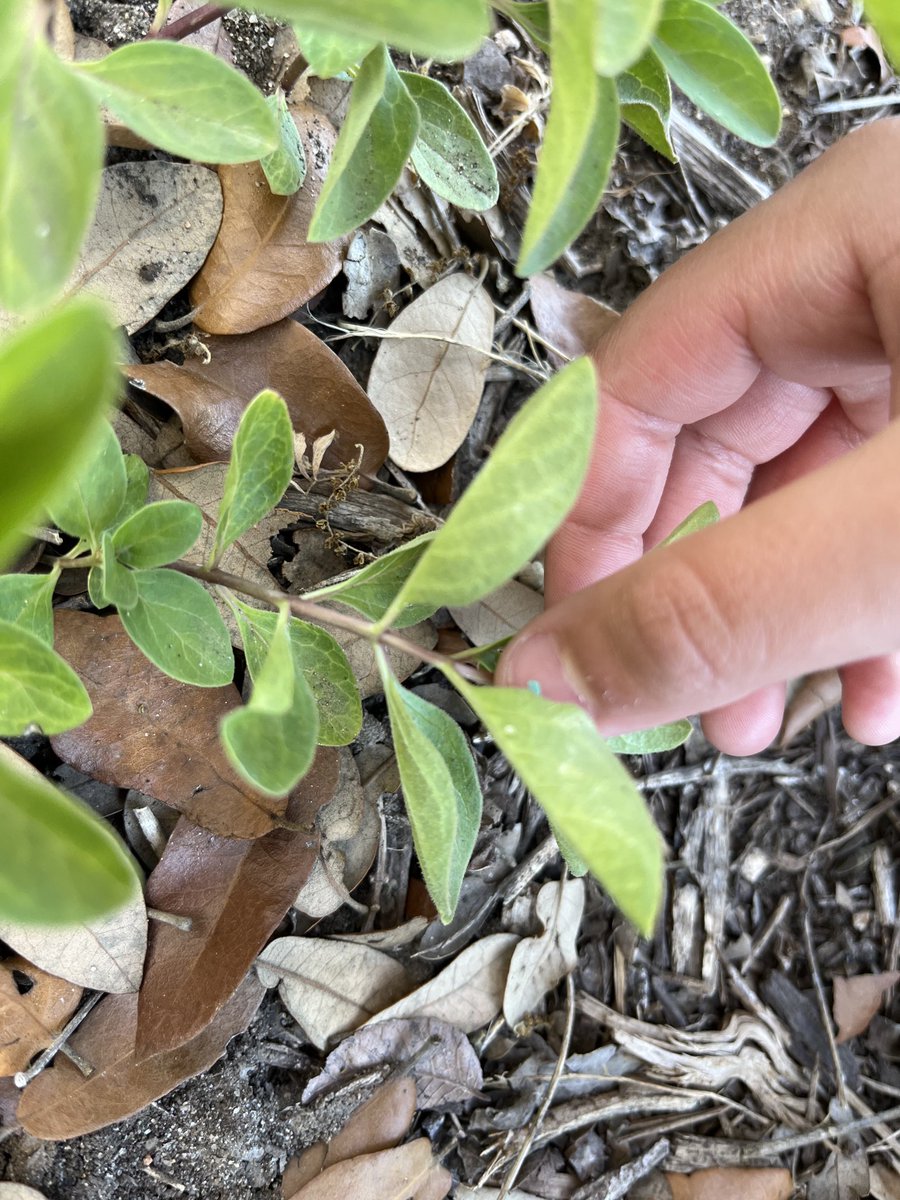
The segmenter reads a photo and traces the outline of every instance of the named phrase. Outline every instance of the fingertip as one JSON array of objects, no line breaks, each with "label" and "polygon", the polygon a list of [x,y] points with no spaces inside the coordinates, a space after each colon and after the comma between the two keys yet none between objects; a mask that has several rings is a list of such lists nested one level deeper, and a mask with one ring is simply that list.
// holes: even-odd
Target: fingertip
[{"label": "fingertip", "polygon": [[900,738],[900,656],[896,654],[849,664],[840,671],[842,683],[842,717],[844,726],[850,737],[863,744],[874,746],[885,745]]},{"label": "fingertip", "polygon": [[768,747],[778,735],[784,715],[785,689],[784,684],[776,684],[761,689],[739,700],[703,714],[701,721],[704,736],[718,749],[729,756],[744,757],[759,753]]}]

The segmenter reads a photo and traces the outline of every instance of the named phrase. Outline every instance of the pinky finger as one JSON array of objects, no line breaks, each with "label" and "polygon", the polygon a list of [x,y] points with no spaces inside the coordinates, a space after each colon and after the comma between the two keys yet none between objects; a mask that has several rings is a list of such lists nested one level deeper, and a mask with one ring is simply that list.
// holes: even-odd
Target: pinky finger
[{"label": "pinky finger", "polygon": [[861,743],[869,745],[884,745],[900,737],[900,655],[894,654],[853,663],[841,669],[843,723],[850,736]]}]

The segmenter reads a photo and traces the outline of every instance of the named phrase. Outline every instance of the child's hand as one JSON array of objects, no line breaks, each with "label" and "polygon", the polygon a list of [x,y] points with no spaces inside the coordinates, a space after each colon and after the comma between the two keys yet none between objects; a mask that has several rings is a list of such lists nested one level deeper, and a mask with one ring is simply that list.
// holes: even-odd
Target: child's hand
[{"label": "child's hand", "polygon": [[[605,735],[647,727],[700,711],[708,738],[729,754],[755,753],[771,741],[781,725],[785,679],[819,668],[842,666],[844,722],[852,737],[879,744],[900,736],[900,456],[900,405],[900,120],[883,120],[847,138],[773,199],[746,215],[674,267],[639,299],[601,344],[597,357],[601,383],[601,419],[593,462],[580,500],[551,546],[547,559],[548,611],[528,627],[501,660],[498,682],[520,685],[537,679],[545,696],[584,703]],[[727,520],[673,546],[640,557],[703,501],[714,500]]]}]

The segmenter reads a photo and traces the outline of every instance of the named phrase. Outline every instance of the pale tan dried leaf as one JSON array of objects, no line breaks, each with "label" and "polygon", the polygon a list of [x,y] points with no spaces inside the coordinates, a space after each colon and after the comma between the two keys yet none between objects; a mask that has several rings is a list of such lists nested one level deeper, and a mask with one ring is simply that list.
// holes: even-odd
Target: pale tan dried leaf
[{"label": "pale tan dried leaf", "polygon": [[45,1200],[44,1193],[38,1191],[30,1187],[15,1183],[0,1183],[0,1200]]},{"label": "pale tan dried leaf", "polygon": [[69,287],[103,298],[111,308],[113,319],[131,334],[148,322],[198,271],[213,244],[222,218],[222,193],[215,173],[194,163],[136,162],[118,164],[104,169],[95,217]]},{"label": "pale tan dried leaf", "polygon": [[515,948],[510,965],[503,1002],[504,1018],[514,1029],[526,1015],[537,1010],[545,994],[577,966],[576,940],[584,908],[584,885],[581,879],[564,882],[551,882],[542,886],[536,899],[536,915],[546,929],[542,936],[524,939]]},{"label": "pale tan dried leaf", "polygon": [[[500,1195],[500,1189],[488,1187],[472,1188],[464,1186],[459,1186],[454,1193],[454,1200],[497,1200]],[[520,1189],[512,1189],[507,1195],[507,1200],[538,1200],[532,1193],[528,1193]]]},{"label": "pale tan dried leaf", "polygon": [[439,1164],[434,1164],[419,1189],[415,1194],[413,1200],[443,1200],[448,1194],[452,1185],[452,1177],[447,1169]]},{"label": "pale tan dried leaf", "polygon": [[327,1145],[321,1141],[310,1146],[300,1155],[290,1160],[282,1178],[282,1195],[286,1198],[291,1197],[310,1181],[318,1176],[323,1168],[328,1149]]},{"label": "pale tan dried leaf", "polygon": [[475,1032],[489,1022],[501,1011],[510,961],[515,947],[519,940],[515,935],[500,933],[487,936],[466,949],[434,978],[373,1018],[372,1023],[395,1018],[434,1017],[453,1025],[467,1033]]},{"label": "pale tan dried leaf", "polygon": [[893,972],[860,975],[848,978],[833,977],[833,1015],[838,1028],[837,1043],[842,1044],[865,1032],[872,1019],[881,1008],[886,992],[900,981],[900,972]]},{"label": "pale tan dried leaf", "polygon": [[900,1200],[900,1174],[894,1168],[882,1163],[874,1163],[870,1169],[870,1187],[873,1200]]},{"label": "pale tan dried leaf", "polygon": [[536,275],[529,280],[531,309],[539,333],[559,354],[551,353],[551,357],[558,366],[566,361],[593,352],[602,336],[617,321],[618,315],[614,310],[586,295],[563,288],[550,275]]},{"label": "pale tan dried leaf", "polygon": [[306,155],[307,175],[299,191],[289,196],[273,196],[259,162],[220,167],[219,171],[224,197],[224,213],[219,236],[191,289],[191,302],[196,310],[195,323],[206,332],[218,334],[247,333],[273,323],[301,307],[323,290],[341,269],[340,243],[310,244],[307,239],[309,226],[335,142],[335,131],[321,112],[310,104],[292,105],[290,109]]},{"label": "pale tan dried leaf", "polygon": [[75,33],[68,7],[65,0],[54,0],[50,21],[50,39],[56,55],[63,60],[69,62],[73,61],[75,54]]},{"label": "pale tan dried leaf", "polygon": [[289,318],[249,335],[206,338],[210,362],[192,358],[180,367],[170,361],[123,368],[133,381],[143,381],[146,390],[174,408],[183,424],[187,449],[199,463],[227,459],[238,423],[249,401],[263,388],[272,388],[285,398],[295,431],[303,433],[309,443],[335,429],[335,441],[325,456],[324,465],[335,469],[358,458],[358,444],[363,446],[362,471],[374,475],[387,456],[388,438],[383,420],[346,366],[320,338]]},{"label": "pale tan dried leaf", "polygon": [[690,1175],[667,1173],[665,1177],[671,1189],[673,1200],[790,1200],[794,1192],[793,1182],[790,1171],[780,1168],[714,1168],[695,1172]]},{"label": "pale tan dried leaf", "polygon": [[42,926],[0,921],[0,939],[37,966],[68,982],[98,991],[116,993],[137,991],[141,982],[147,939],[147,915],[141,893],[124,908],[88,923],[62,926]]},{"label": "pale tan dried leaf", "polygon": [[870,1195],[870,1176],[866,1152],[860,1148],[847,1147],[832,1151],[824,1168],[809,1180],[807,1187],[807,1200],[862,1200]]},{"label": "pale tan dried leaf", "polygon": [[316,1047],[323,1050],[332,1037],[352,1031],[408,991],[412,982],[403,966],[387,955],[368,947],[314,938],[284,937],[275,940],[262,951],[257,960],[257,972],[267,987],[278,986],[282,1001]]},{"label": "pale tan dried leaf", "polygon": [[450,612],[459,627],[474,645],[484,645],[515,634],[544,610],[544,596],[514,578],[483,599],[469,606],[450,608]]},{"label": "pale tan dried leaf", "polygon": [[837,670],[831,669],[811,674],[800,680],[788,702],[779,738],[779,745],[786,746],[799,734],[821,715],[840,703],[842,691],[841,679]]},{"label": "pale tan dried leaf", "polygon": [[[346,630],[329,627],[329,630],[344,650],[360,690],[363,700],[378,694],[383,690],[371,642],[366,638]],[[390,647],[385,652],[393,673],[402,682],[421,665],[422,659],[414,657],[405,651]],[[437,633],[431,622],[427,620],[403,629],[404,638],[420,645],[427,650],[433,649],[437,641]]]},{"label": "pale tan dried leaf", "polygon": [[388,930],[375,930],[367,933],[347,934],[336,934],[330,935],[337,940],[366,945],[385,951],[404,947],[416,940],[430,923],[427,917],[415,917],[396,928]]},{"label": "pale tan dried leaf", "polygon": [[70,1046],[95,1069],[87,1079],[70,1060],[58,1055],[52,1069],[43,1071],[24,1089],[18,1109],[18,1119],[27,1132],[41,1139],[62,1140],[88,1133],[126,1118],[172,1090],[180,1083],[208,1069],[223,1053],[230,1039],[247,1028],[265,993],[252,972],[205,1030],[187,1044],[139,1063],[135,1055],[138,997],[132,994],[106,997],[71,1037]]},{"label": "pale tan dried leaf", "polygon": [[401,280],[400,271],[400,261],[394,241],[385,233],[373,226],[356,231],[344,261],[344,274],[347,282],[342,301],[344,315],[353,320],[364,320],[373,309],[377,311],[385,306],[386,300],[399,289]]},{"label": "pale tan dried leaf", "polygon": [[[77,1009],[82,989],[39,969],[22,957],[10,957],[0,962],[0,1076],[11,1076],[25,1069],[35,1054],[50,1044]],[[27,991],[20,992],[17,979],[31,983]]]},{"label": "pale tan dried leaf", "polygon": [[318,1176],[295,1193],[288,1200],[345,1200],[349,1197],[377,1196],[379,1200],[412,1200],[427,1178],[434,1164],[430,1142],[425,1137],[395,1148],[358,1156],[327,1168]]},{"label": "pale tan dried leaf", "polygon": [[493,339],[494,311],[490,298],[478,281],[460,272],[437,282],[404,310],[390,327],[389,336],[380,342],[367,384],[370,398],[385,420],[390,435],[391,457],[404,470],[421,472],[436,468],[448,460],[465,438],[480,402]]}]

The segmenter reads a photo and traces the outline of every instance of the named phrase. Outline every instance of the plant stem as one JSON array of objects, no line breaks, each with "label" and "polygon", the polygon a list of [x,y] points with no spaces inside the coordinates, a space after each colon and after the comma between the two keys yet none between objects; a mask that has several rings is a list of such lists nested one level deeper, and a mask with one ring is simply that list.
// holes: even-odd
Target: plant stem
[{"label": "plant stem", "polygon": [[383,646],[397,650],[437,666],[455,671],[469,681],[480,684],[490,684],[493,678],[480,668],[454,661],[449,656],[429,649],[410,639],[389,630],[381,630],[364,619],[331,609],[315,601],[289,595],[274,588],[269,588],[216,568],[206,568],[182,561],[170,564],[170,568],[204,582],[228,588],[233,591],[250,596],[274,607],[287,603],[294,616],[340,628]]},{"label": "plant stem", "polygon": [[174,40],[182,40],[227,14],[232,6],[222,6],[215,4],[205,4],[158,30],[147,34],[145,40],[161,39]]}]

